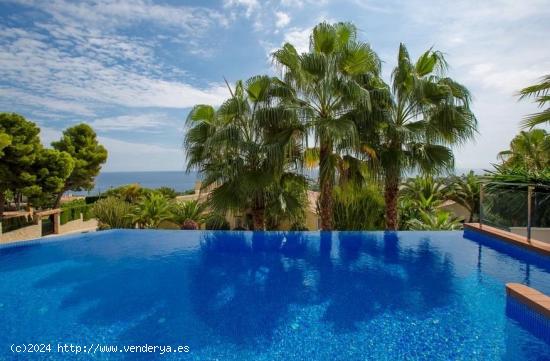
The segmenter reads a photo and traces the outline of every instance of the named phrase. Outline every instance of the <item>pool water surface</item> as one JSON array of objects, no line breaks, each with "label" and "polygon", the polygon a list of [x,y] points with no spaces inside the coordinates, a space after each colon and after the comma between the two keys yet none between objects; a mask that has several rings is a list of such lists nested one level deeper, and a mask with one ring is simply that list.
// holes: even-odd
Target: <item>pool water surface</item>
[{"label": "pool water surface", "polygon": [[[550,295],[550,258],[475,233],[453,232],[263,232],[227,232],[117,230],[54,238],[50,240],[0,248],[0,360],[23,359],[54,359],[89,360],[93,359],[234,360],[505,360],[550,360],[550,343],[544,336],[547,329],[537,334],[507,313],[505,283],[518,281]],[[130,352],[128,346],[188,346],[187,352]],[[51,344],[51,351],[37,354],[11,352],[13,345]],[[59,353],[59,345],[86,346],[86,353]],[[116,352],[106,352],[106,346],[117,346]]]}]

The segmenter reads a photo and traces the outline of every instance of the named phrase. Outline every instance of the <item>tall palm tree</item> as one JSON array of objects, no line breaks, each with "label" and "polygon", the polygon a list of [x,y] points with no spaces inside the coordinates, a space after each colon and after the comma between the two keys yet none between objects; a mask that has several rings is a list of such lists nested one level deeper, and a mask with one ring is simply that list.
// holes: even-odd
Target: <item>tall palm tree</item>
[{"label": "tall palm tree", "polygon": [[471,170],[468,174],[453,178],[450,187],[449,198],[465,208],[466,208],[469,213],[468,222],[472,222],[479,216],[480,206],[480,193],[481,183],[479,177],[475,175]]},{"label": "tall palm tree", "polygon": [[265,230],[266,206],[274,201],[283,204],[297,202],[292,193],[284,192],[286,182],[302,182],[305,193],[305,179],[294,172],[297,168],[303,151],[301,147],[301,126],[297,120],[295,112],[282,106],[280,99],[289,96],[289,89],[280,80],[266,76],[256,76],[249,79],[244,83],[237,82],[235,89],[230,89],[231,97],[222,104],[218,110],[206,105],[198,105],[191,112],[188,118],[189,129],[184,142],[187,153],[187,169],[198,169],[203,179],[203,187],[215,186],[207,201],[209,206],[215,211],[223,214],[227,211],[251,211],[255,230]]},{"label": "tall palm tree", "polygon": [[333,228],[332,208],[333,204],[333,190],[337,173],[336,169],[340,159],[347,154],[353,154],[358,143],[356,126],[352,119],[352,113],[360,109],[368,109],[370,105],[370,94],[360,83],[360,77],[369,74],[379,75],[380,69],[380,61],[369,45],[357,40],[357,30],[352,24],[346,23],[329,24],[321,23],[314,28],[310,38],[309,52],[299,54],[293,45],[288,43],[273,53],[273,60],[281,68],[283,81],[293,90],[291,99],[287,99],[287,105],[297,110],[301,120],[308,130],[305,136],[313,134],[315,146],[306,151],[306,158],[311,158],[312,153],[319,162],[319,173],[320,195],[319,204],[322,230],[329,230]]},{"label": "tall palm tree", "polygon": [[392,73],[392,86],[385,85],[379,80],[375,82],[370,78],[364,86],[374,90],[379,95],[373,98],[373,113],[366,113],[367,118],[376,118],[381,126],[377,150],[384,179],[384,194],[386,207],[385,216],[386,229],[395,230],[398,226],[398,214],[397,209],[400,180],[407,171],[418,170],[426,174],[436,173],[453,167],[454,159],[451,146],[462,143],[472,138],[476,131],[477,121],[470,108],[470,93],[464,86],[446,76],[447,64],[442,53],[430,49],[422,54],[416,61],[411,60],[405,45],[401,44],[399,48],[397,64]]},{"label": "tall palm tree", "polygon": [[[539,107],[541,108],[547,104],[550,104],[550,73],[541,78],[539,83],[522,89],[519,94],[521,99],[530,98],[534,98]],[[532,128],[537,125],[546,123],[550,124],[550,106],[540,112],[528,115],[522,122],[522,125],[526,128]]]},{"label": "tall palm tree", "polygon": [[550,136],[544,129],[535,129],[528,131],[522,131],[511,141],[509,150],[499,152],[498,157],[503,162],[503,166],[508,167],[518,167],[538,171],[550,167]]}]

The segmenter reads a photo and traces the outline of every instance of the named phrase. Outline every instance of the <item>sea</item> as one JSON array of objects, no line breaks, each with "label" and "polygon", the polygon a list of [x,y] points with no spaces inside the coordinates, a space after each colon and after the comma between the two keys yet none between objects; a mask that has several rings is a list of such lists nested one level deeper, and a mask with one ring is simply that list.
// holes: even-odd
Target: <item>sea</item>
[{"label": "sea", "polygon": [[[96,177],[95,186],[91,191],[75,192],[68,192],[77,195],[97,195],[110,189],[120,186],[130,184],[138,184],[142,187],[149,188],[169,187],[179,192],[194,189],[196,183],[199,179],[197,172],[174,171],[142,171],[138,172],[102,172]],[[486,172],[482,169],[475,169],[457,168],[453,174],[464,174],[472,170],[477,174],[482,174]],[[310,178],[315,179],[318,172],[312,171],[306,175]]]},{"label": "sea", "polygon": [[169,187],[179,192],[194,189],[196,181],[199,179],[197,172],[173,171],[142,171],[138,172],[101,172],[97,177],[95,181],[95,186],[91,191],[75,192],[71,194],[82,195],[98,195],[110,189],[129,184],[138,184],[142,187],[147,188],[152,188]]}]

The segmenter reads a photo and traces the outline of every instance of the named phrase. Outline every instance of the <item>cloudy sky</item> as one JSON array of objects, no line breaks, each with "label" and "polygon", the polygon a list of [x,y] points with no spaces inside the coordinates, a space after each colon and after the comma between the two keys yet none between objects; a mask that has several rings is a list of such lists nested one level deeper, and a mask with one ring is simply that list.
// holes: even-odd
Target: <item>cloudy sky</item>
[{"label": "cloudy sky", "polygon": [[367,1],[289,0],[271,1],[249,0],[187,1],[106,0],[86,1],[54,0],[0,0],[0,111],[18,112],[41,125],[43,141],[48,144],[57,138],[63,129],[79,122],[87,122],[95,128],[111,154],[104,170],[115,171],[156,170],[181,170],[184,166],[184,156],[181,146],[184,133],[184,122],[190,107],[198,103],[218,104],[228,95],[223,82],[224,76],[230,82],[263,73],[274,73],[269,57],[270,51],[287,41],[302,49],[307,49],[309,29],[320,21],[352,21],[358,26],[361,39],[369,42],[384,62],[384,75],[389,78],[399,43],[404,42],[413,56],[432,46],[446,54],[453,77],[467,85],[474,95],[474,109],[479,121],[479,134],[475,142],[455,150],[458,168],[487,168],[519,129],[518,124],[522,116],[537,109],[531,103],[517,102],[516,91],[550,72],[550,8],[548,1],[503,1],[497,0],[477,1],[395,0]]}]

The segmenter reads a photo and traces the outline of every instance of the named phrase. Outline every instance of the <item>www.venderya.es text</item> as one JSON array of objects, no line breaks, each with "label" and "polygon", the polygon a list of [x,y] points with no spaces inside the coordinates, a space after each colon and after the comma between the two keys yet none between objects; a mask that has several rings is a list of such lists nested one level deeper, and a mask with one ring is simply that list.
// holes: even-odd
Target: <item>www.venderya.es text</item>
[{"label": "www.venderya.es text", "polygon": [[186,353],[190,352],[190,347],[186,345],[177,345],[173,346],[167,345],[151,345],[147,344],[139,345],[122,345],[100,344],[83,344],[61,343],[54,344],[46,343],[27,343],[25,344],[11,344],[11,351],[14,353],[25,353],[30,354],[34,353],[38,354],[55,352],[60,353],[74,354],[119,353],[154,353],[162,355],[172,353]]}]

